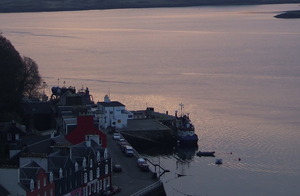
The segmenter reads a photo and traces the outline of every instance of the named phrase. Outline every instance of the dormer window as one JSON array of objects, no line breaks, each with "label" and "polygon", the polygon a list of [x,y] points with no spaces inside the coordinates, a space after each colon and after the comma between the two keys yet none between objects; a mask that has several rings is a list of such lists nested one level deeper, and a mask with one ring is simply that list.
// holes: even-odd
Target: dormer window
[{"label": "dormer window", "polygon": [[62,178],[63,176],[63,171],[61,167],[59,170],[59,178]]},{"label": "dormer window", "polygon": [[97,173],[96,174],[98,179],[100,176],[100,168],[98,166],[96,171]]},{"label": "dormer window", "polygon": [[94,167],[93,166],[93,161],[94,160],[90,159],[90,168]]},{"label": "dormer window", "polygon": [[85,171],[84,176],[84,183],[87,183],[87,173]]},{"label": "dormer window", "polygon": [[84,157],[82,165],[85,170],[86,167],[86,158]]},{"label": "dormer window", "polygon": [[12,140],[12,134],[11,133],[7,133],[7,140],[10,141]]},{"label": "dormer window", "polygon": [[104,158],[107,159],[108,157],[108,153],[107,148],[105,148],[104,153]]},{"label": "dormer window", "polygon": [[32,178],[30,181],[30,190],[33,191],[34,189],[34,182]]},{"label": "dormer window", "polygon": [[100,162],[100,153],[101,152],[97,151],[97,162]]},{"label": "dormer window", "polygon": [[89,173],[90,181],[94,180],[93,179],[93,170],[90,170],[90,175]]},{"label": "dormer window", "polygon": [[53,174],[51,170],[49,177],[49,180],[51,184],[53,181]]},{"label": "dormer window", "polygon": [[75,172],[79,171],[78,170],[78,164],[76,160],[75,165]]}]

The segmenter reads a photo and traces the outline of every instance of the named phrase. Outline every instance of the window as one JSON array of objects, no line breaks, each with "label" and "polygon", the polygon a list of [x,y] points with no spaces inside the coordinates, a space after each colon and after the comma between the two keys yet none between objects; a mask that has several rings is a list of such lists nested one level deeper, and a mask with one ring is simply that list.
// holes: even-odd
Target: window
[{"label": "window", "polygon": [[100,153],[101,152],[97,151],[97,162],[100,162]]},{"label": "window", "polygon": [[84,183],[87,183],[87,173],[85,171],[84,176]]},{"label": "window", "polygon": [[82,165],[85,170],[86,167],[86,158],[84,157]]},{"label": "window", "polygon": [[53,175],[52,170],[49,175],[49,180],[51,184],[53,181]]},{"label": "window", "polygon": [[75,165],[75,172],[79,171],[78,170],[78,164],[76,160]]},{"label": "window", "polygon": [[104,153],[104,158],[107,159],[108,157],[108,153],[107,148],[105,148]]},{"label": "window", "polygon": [[99,183],[99,191],[103,190],[102,189],[102,180],[100,180]]},{"label": "window", "polygon": [[94,180],[93,179],[93,170],[90,170],[90,181]]},{"label": "window", "polygon": [[12,140],[12,135],[13,134],[9,133],[7,135],[7,140],[10,141]]},{"label": "window", "polygon": [[38,189],[40,189],[40,180],[38,180]]},{"label": "window", "polygon": [[106,180],[104,178],[103,185],[104,190],[106,190]]},{"label": "window", "polygon": [[63,171],[61,167],[59,170],[59,178],[62,178],[63,176]]},{"label": "window", "polygon": [[106,164],[105,167],[105,174],[108,174],[108,164]]},{"label": "window", "polygon": [[101,168],[97,167],[97,175],[96,173],[98,179],[100,176],[100,169]]},{"label": "window", "polygon": [[83,190],[83,196],[86,196],[87,195],[86,191],[86,187],[84,187]]},{"label": "window", "polygon": [[46,186],[46,177],[44,177],[44,186]]}]

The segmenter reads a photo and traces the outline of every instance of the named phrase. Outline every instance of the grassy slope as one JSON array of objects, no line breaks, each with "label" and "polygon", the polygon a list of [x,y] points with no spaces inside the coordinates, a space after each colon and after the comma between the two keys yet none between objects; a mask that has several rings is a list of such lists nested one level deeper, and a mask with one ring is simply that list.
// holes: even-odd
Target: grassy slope
[{"label": "grassy slope", "polygon": [[260,4],[283,3],[300,3],[300,0],[0,0],[0,12],[17,12],[40,11],[51,11],[74,10],[99,9],[127,8],[157,7],[171,7],[186,6],[209,5],[223,5],[246,4]]}]

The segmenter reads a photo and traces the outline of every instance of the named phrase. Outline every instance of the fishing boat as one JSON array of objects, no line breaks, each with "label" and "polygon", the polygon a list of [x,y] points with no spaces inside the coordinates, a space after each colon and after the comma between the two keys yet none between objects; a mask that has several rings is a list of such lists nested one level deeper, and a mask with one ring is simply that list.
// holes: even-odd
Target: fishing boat
[{"label": "fishing boat", "polygon": [[195,133],[195,129],[193,125],[190,120],[188,115],[184,115],[176,119],[179,121],[176,132],[177,142],[181,145],[197,145],[198,139],[197,133],[196,135]]},{"label": "fishing boat", "polygon": [[202,151],[198,151],[196,154],[196,155],[201,157],[202,156],[209,156],[214,157],[215,151],[207,152]]}]

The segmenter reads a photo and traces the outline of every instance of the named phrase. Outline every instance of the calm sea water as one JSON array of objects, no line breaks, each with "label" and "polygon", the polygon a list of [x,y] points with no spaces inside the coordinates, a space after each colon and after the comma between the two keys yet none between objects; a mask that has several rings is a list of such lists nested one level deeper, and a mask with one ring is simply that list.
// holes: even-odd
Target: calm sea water
[{"label": "calm sea water", "polygon": [[[179,102],[184,104],[184,112],[189,113],[199,136],[199,150],[216,151],[216,158],[207,158],[194,156],[196,149],[187,151],[182,150],[177,153],[149,157],[172,171],[162,176],[168,195],[276,195],[299,195],[300,163],[300,87],[300,19],[285,20],[272,18],[281,11],[299,9],[298,4],[280,5],[172,8],[136,9],[42,13],[24,13],[0,14],[0,29],[22,55],[31,57],[38,63],[41,74],[50,87],[54,85],[84,87],[89,87],[95,101],[102,101],[105,94],[110,94],[112,100],[122,101],[129,110],[144,109],[148,106],[154,107],[156,111],[173,113],[179,109]],[[217,158],[223,158],[223,166],[216,166],[213,161]],[[179,178],[177,174],[185,175]]]}]

